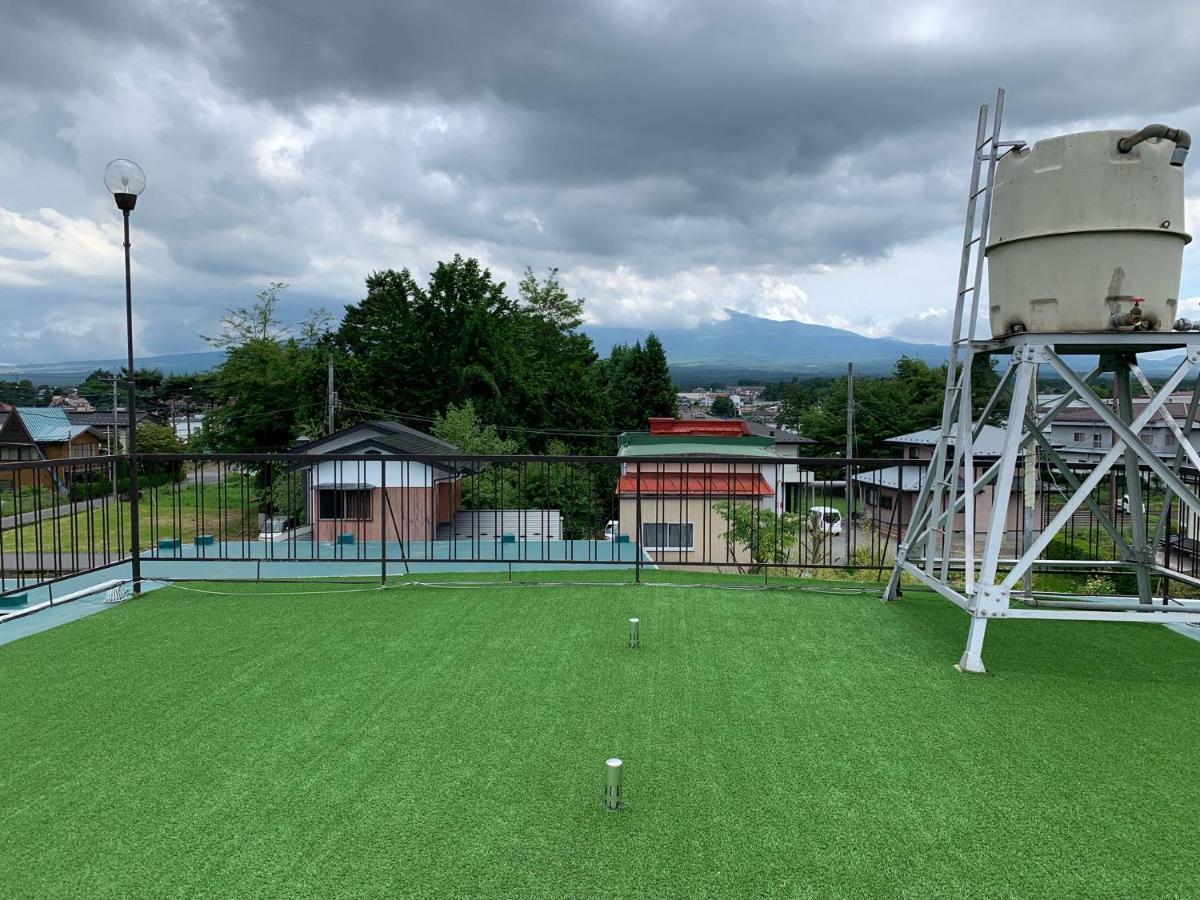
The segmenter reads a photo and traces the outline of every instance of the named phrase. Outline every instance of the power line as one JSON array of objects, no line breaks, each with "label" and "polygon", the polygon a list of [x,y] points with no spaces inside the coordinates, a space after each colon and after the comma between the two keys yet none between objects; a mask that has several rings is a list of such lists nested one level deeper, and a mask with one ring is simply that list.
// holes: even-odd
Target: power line
[{"label": "power line", "polygon": [[[614,438],[618,436],[620,432],[593,430],[563,430],[541,429],[523,426],[484,423],[500,431],[519,432],[552,436],[591,437],[607,437]],[[431,417],[368,406],[356,406],[339,400],[339,407],[366,414],[385,415],[404,420],[418,421],[428,423],[434,423],[438,419]]]},{"label": "power line", "polygon": [[[298,405],[292,407],[262,410],[249,411],[220,416],[221,422],[226,422],[237,419],[253,416],[264,416],[287,412],[290,412],[302,409],[305,405]],[[210,411],[205,417],[220,413],[223,407],[219,407]]]}]

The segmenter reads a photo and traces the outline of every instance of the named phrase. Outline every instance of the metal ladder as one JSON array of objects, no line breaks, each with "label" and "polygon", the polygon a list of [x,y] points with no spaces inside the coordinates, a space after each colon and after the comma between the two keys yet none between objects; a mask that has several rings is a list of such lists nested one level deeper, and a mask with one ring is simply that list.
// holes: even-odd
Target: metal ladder
[{"label": "metal ladder", "polygon": [[[896,563],[885,599],[893,599],[897,592],[901,561],[923,554],[925,571],[931,575],[940,556],[940,577],[944,580],[948,574],[959,489],[959,472],[973,473],[974,465],[971,381],[977,323],[996,166],[1003,150],[1024,145],[1022,141],[1005,142],[999,141],[1005,91],[999,87],[993,112],[986,103],[980,107],[974,146],[956,294],[939,439],[912,513],[905,538],[898,548]],[[967,546],[966,554],[968,590],[974,578],[974,547]],[[973,503],[964,503],[968,534],[972,533]],[[953,466],[947,467],[952,441],[954,449]]]}]

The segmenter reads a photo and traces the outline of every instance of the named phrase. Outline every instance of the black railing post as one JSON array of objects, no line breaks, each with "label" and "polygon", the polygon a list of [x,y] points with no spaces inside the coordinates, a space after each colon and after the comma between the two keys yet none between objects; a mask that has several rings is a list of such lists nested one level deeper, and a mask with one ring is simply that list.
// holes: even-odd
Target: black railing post
[{"label": "black railing post", "polygon": [[[388,464],[386,460],[380,460],[381,472],[380,482],[381,486],[380,523],[381,547],[380,551],[381,563],[380,577],[382,588],[387,586],[387,557],[388,495],[386,473],[386,468]],[[435,481],[434,494],[434,519],[433,526],[436,538],[437,519],[436,486]]]},{"label": "black railing post", "polygon": [[642,547],[642,508],[640,463],[635,461],[635,523],[636,531],[633,543],[635,551],[635,583],[640,583],[641,579]]}]

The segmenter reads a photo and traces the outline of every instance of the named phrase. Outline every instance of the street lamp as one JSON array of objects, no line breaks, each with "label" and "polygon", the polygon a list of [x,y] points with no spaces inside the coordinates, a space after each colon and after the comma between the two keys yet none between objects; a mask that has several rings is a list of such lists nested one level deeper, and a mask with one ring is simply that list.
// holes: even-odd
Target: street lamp
[{"label": "street lamp", "polygon": [[130,213],[135,207],[137,198],[146,188],[145,174],[137,164],[127,159],[115,159],[106,166],[104,178],[105,185],[112,193],[117,206],[123,213],[124,235],[127,336],[127,385],[128,427],[127,450],[130,478],[130,503],[131,571],[133,592],[140,593],[140,545],[138,506],[137,446],[136,433],[134,357],[130,251]]}]

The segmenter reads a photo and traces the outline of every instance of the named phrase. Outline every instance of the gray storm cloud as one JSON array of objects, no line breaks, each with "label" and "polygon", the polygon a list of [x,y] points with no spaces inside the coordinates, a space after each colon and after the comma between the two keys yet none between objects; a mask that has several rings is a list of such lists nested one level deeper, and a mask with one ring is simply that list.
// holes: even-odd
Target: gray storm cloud
[{"label": "gray storm cloud", "polygon": [[366,272],[389,265],[423,271],[456,251],[480,256],[501,277],[557,265],[572,288],[588,297],[590,318],[612,324],[696,321],[730,308],[929,339],[949,298],[975,109],[1002,82],[1009,88],[1008,131],[1028,139],[1079,126],[1168,118],[1195,128],[1197,18],[1190,3],[1006,3],[567,3],[152,2],[91,0],[19,5],[8,13],[0,50],[0,304],[11,327],[0,338],[0,358],[18,361],[116,353],[121,346],[116,213],[99,180],[107,159],[129,155],[146,168],[151,185],[135,216],[140,353],[195,349],[227,304],[242,303],[271,279],[290,282],[294,317],[310,304],[336,309],[358,298]]}]

